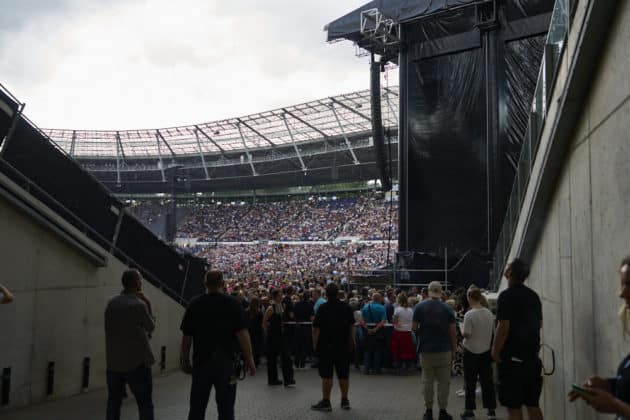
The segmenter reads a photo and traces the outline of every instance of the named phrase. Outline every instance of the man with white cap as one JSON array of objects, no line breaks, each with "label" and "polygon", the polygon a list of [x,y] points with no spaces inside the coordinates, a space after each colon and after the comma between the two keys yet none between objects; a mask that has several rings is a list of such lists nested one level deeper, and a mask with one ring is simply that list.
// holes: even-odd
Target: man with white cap
[{"label": "man with white cap", "polygon": [[438,420],[452,420],[452,416],[447,413],[447,408],[450,383],[451,364],[453,359],[453,355],[457,347],[456,324],[454,310],[442,301],[442,287],[439,282],[435,281],[429,284],[428,291],[429,299],[425,300],[416,306],[413,317],[413,329],[417,332],[420,345],[420,351],[422,359],[424,395],[426,411],[422,420],[433,420],[434,382],[438,383],[438,405],[440,410]]}]

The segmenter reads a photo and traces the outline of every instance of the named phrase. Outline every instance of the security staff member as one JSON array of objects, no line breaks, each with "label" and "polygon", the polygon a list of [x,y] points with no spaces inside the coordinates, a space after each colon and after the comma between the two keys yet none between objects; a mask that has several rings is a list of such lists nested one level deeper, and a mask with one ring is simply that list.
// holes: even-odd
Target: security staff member
[{"label": "security staff member", "polygon": [[[236,385],[232,378],[236,347],[235,342],[237,338],[250,374],[255,375],[255,368],[245,314],[241,304],[237,299],[222,293],[223,285],[223,277],[220,271],[212,270],[206,273],[205,280],[207,293],[196,298],[189,304],[180,327],[183,333],[181,361],[182,371],[193,374],[190,398],[190,408],[188,420],[204,420],[211,388],[215,386],[217,408],[219,420],[234,420],[234,406],[236,395]],[[190,355],[191,345],[194,341],[194,352],[191,366]]]}]

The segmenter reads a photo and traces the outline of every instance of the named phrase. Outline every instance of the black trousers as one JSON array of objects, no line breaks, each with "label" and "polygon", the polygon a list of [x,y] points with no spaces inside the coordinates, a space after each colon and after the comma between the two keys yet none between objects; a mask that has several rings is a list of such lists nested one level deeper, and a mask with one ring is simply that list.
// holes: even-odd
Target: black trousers
[{"label": "black trousers", "polygon": [[152,376],[151,369],[145,366],[141,366],[129,372],[119,372],[107,371],[107,378],[108,396],[106,416],[106,420],[120,420],[121,414],[121,407],[126,383],[129,387],[134,395],[138,406],[140,420],[154,420],[154,408],[152,400]]},{"label": "black trousers", "polygon": [[190,408],[188,420],[204,420],[207,406],[209,401],[210,392],[214,385],[215,390],[215,398],[217,406],[219,420],[234,420],[234,407],[236,396],[236,384],[230,384],[232,372],[232,361],[226,358],[222,358],[226,360],[213,360],[207,361],[199,366],[193,366],[192,383],[190,397]]},{"label": "black trousers", "polygon": [[306,362],[306,358],[312,348],[312,331],[310,325],[299,324],[295,326],[294,345],[294,351],[295,363],[296,367],[302,368],[305,367]]},{"label": "black trousers", "polygon": [[269,336],[267,344],[267,357],[268,383],[270,383],[278,381],[277,359],[279,355],[281,359],[282,376],[285,383],[292,382],[294,374],[293,370],[292,361],[289,352],[289,348],[286,337],[280,336],[282,337]]},{"label": "black trousers", "polygon": [[464,356],[465,402],[465,410],[476,410],[476,396],[475,396],[477,380],[481,383],[483,406],[487,409],[496,409],[496,398],[493,380],[492,359],[490,351],[480,354],[475,354],[465,349]]}]

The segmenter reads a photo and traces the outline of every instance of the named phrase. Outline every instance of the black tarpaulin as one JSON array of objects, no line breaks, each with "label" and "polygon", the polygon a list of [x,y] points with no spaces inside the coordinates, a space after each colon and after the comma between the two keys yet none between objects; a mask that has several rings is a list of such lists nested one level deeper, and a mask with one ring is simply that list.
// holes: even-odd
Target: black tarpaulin
[{"label": "black tarpaulin", "polygon": [[339,39],[357,40],[360,32],[361,18],[360,20],[361,12],[376,8],[384,15],[398,22],[404,22],[422,16],[429,15],[472,3],[479,1],[477,0],[374,0],[361,7],[330,23],[326,26],[328,42]]},{"label": "black tarpaulin", "polygon": [[461,255],[469,249],[482,249],[486,239],[486,166],[486,136],[485,79],[482,49],[476,49],[410,63],[408,83],[409,91],[408,125],[409,129],[409,179],[414,188],[409,188],[409,232],[413,232],[410,239],[410,249],[435,251],[447,246],[450,253]]}]

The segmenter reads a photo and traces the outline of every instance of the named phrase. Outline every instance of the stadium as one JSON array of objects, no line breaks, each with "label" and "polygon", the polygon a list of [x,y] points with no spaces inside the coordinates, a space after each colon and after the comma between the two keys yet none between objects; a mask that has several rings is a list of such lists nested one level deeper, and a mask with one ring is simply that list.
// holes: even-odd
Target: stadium
[{"label": "stadium", "polygon": [[[44,133],[61,149],[130,206],[129,211],[169,243],[178,243],[180,251],[203,256],[210,264],[241,280],[300,281],[307,275],[323,279],[344,277],[344,282],[354,275],[391,266],[395,258],[397,235],[397,194],[376,194],[380,183],[372,130],[371,91],[361,91],[313,101],[257,114],[189,126],[133,131],[88,131],[44,129]],[[383,88],[381,98],[388,156],[392,174],[397,173],[398,88]],[[267,267],[265,273],[240,266],[250,263]],[[291,270],[305,273],[283,278]],[[269,254],[264,262],[255,256],[262,253]],[[312,253],[323,254],[314,261],[310,260]],[[264,223],[265,214],[273,218]]]},{"label": "stadium", "polygon": [[[343,362],[367,375],[352,381],[353,418],[414,418],[423,415],[416,393],[420,376],[425,387],[426,419],[432,419],[427,368],[436,370],[462,391],[441,396],[439,419],[452,419],[443,404],[465,409],[460,418],[471,419],[475,399],[496,419],[488,389],[499,391],[499,418],[519,419],[505,395],[506,364],[536,362],[519,377],[534,380],[535,405],[519,401],[531,418],[586,419],[601,417],[577,399],[595,398],[589,383],[574,385],[595,372],[610,376],[624,352],[625,330],[616,327],[618,298],[625,300],[621,313],[627,317],[627,223],[629,166],[626,160],[629,86],[627,80],[629,3],[586,0],[373,0],[325,24],[326,43],[350,42],[369,65],[362,88],[337,91],[221,118],[210,115],[196,123],[153,128],[93,130],[34,123],[19,91],[0,85],[0,299],[0,322],[5,326],[0,354],[0,414],[8,420],[61,418],[65,420],[102,418],[105,403],[134,419],[136,406],[122,400],[129,369],[113,370],[111,302],[129,298],[145,318],[137,324],[120,317],[117,332],[131,326],[146,345],[142,363],[133,365],[156,383],[155,412],[167,419],[185,417],[191,371],[198,382],[201,363],[189,354],[201,328],[190,319],[222,307],[218,304],[190,315],[204,297],[225,296],[235,318],[217,317],[219,324],[235,323],[229,339],[241,349],[223,382],[244,378],[250,355],[267,363],[267,381],[247,378],[239,388],[245,396],[230,405],[252,418],[311,418],[305,396],[328,381],[326,352],[317,347],[320,321],[315,313],[328,302],[344,304],[345,337],[329,344],[343,354]],[[470,351],[466,315],[485,306],[490,326],[481,354]],[[446,318],[438,351],[426,351],[438,316],[421,317],[425,302],[438,304]],[[469,372],[471,353],[487,366],[481,400]],[[516,343],[528,353],[503,353],[495,347],[515,342],[509,322],[532,340]],[[605,389],[618,408],[630,405],[628,390]],[[435,368],[428,353],[443,353],[449,362]],[[332,411],[324,385],[322,401],[310,408]],[[347,391],[339,371],[342,409],[348,409]],[[267,16],[290,14],[272,1]],[[259,29],[242,10],[235,21]],[[531,293],[530,307],[509,294]],[[304,317],[296,317],[298,302],[311,309]],[[278,66],[289,67],[270,41]],[[126,343],[118,353],[128,357],[134,344]],[[276,25],[295,28],[298,18]],[[158,57],[170,61],[166,44]],[[122,380],[115,398],[111,383]],[[372,316],[371,305],[378,305],[378,320]],[[395,71],[397,82],[389,86],[390,73]],[[286,59],[304,56],[288,50]],[[382,388],[388,396],[373,397]]]}]

